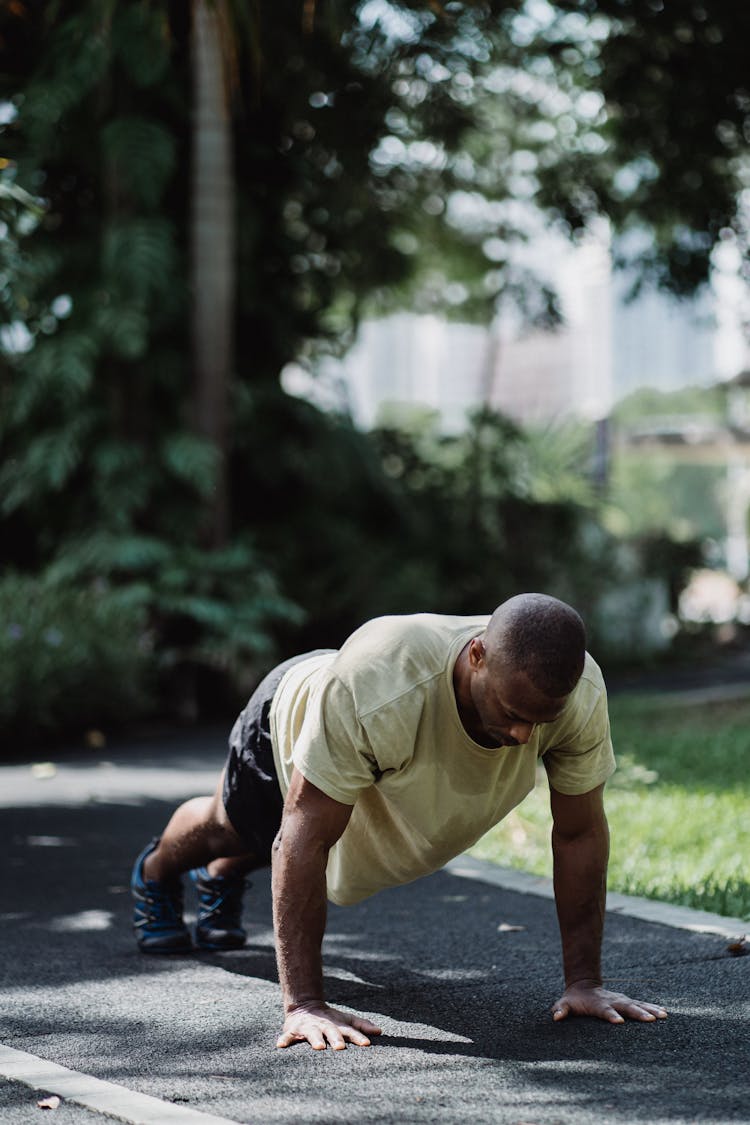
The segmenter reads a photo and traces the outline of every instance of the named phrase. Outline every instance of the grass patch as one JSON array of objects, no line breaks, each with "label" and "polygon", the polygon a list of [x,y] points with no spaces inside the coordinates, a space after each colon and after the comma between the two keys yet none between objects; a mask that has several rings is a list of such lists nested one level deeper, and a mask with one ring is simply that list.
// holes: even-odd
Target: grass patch
[{"label": "grass patch", "polygon": [[[609,890],[659,899],[750,920],[750,699],[710,704],[675,703],[673,698],[617,696],[609,703],[618,770],[607,786],[605,801],[611,832]],[[503,822],[490,831],[471,851],[476,856],[536,874],[551,876],[549,800],[546,781],[542,779],[532,794]]]}]

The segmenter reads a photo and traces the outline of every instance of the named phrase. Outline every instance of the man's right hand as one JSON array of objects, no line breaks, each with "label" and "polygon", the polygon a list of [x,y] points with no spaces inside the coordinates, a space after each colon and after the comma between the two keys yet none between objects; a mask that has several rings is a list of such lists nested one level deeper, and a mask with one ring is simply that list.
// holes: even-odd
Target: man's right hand
[{"label": "man's right hand", "polygon": [[359,1046],[370,1046],[370,1040],[367,1035],[381,1035],[381,1029],[367,1019],[338,1010],[318,1001],[300,1005],[287,1014],[282,1033],[277,1041],[276,1047],[285,1048],[294,1043],[307,1041],[314,1050],[324,1050],[328,1046],[335,1050],[344,1050],[348,1041]]}]

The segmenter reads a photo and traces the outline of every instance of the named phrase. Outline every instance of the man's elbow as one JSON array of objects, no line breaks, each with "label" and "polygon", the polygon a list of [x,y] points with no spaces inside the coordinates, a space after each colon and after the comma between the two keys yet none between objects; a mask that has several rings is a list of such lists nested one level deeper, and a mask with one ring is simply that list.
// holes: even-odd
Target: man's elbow
[{"label": "man's elbow", "polygon": [[553,824],[552,833],[552,848],[578,848],[582,846],[602,844],[609,846],[609,830],[606,817],[602,811],[601,815],[584,824],[568,825]]},{"label": "man's elbow", "polygon": [[287,863],[307,868],[314,867],[326,867],[330,845],[321,835],[307,831],[294,822],[294,817],[282,822],[271,847],[271,865],[273,870]]}]

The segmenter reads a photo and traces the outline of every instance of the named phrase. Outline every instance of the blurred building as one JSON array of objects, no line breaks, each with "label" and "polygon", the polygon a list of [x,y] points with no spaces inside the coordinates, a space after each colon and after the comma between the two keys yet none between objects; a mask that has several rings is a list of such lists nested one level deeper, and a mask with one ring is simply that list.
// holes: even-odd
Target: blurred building
[{"label": "blurred building", "polygon": [[716,343],[717,327],[712,296],[705,294],[689,301],[678,301],[662,293],[652,290],[642,292],[632,301],[627,300],[631,281],[625,276],[617,276],[613,281],[612,294],[614,312],[611,338],[615,385],[618,399],[643,386],[670,391],[693,385],[706,385],[716,380]]},{"label": "blurred building", "polygon": [[564,323],[555,331],[528,330],[510,313],[501,317],[489,328],[405,313],[363,323],[357,343],[340,365],[331,363],[316,380],[292,367],[284,375],[286,389],[330,406],[332,398],[349,409],[357,425],[370,429],[385,408],[391,413],[394,405],[423,406],[438,411],[446,432],[461,430],[468,411],[488,404],[523,423],[542,424],[570,415],[591,419],[605,418],[616,401],[643,386],[666,391],[728,379],[749,362],[741,325],[744,292],[733,274],[737,267],[730,254],[721,255],[712,292],[681,303],[667,295],[647,288],[630,301],[632,278],[612,270],[608,232],[603,225],[576,247],[560,236],[544,235],[531,249],[527,265],[537,270],[559,294]]},{"label": "blurred building", "polygon": [[563,322],[556,331],[526,330],[506,318],[493,328],[499,339],[490,404],[521,422],[542,423],[570,414],[596,419],[608,414],[615,397],[612,337],[614,313],[611,263],[607,239],[600,234],[590,237],[575,249],[562,240],[549,238],[540,249],[546,257],[551,283],[559,295]]},{"label": "blurred building", "polygon": [[376,422],[383,407],[392,404],[422,405],[440,411],[443,428],[449,432],[460,431],[465,425],[467,412],[476,407],[482,396],[482,385],[491,351],[492,342],[484,326],[449,322],[433,316],[416,316],[406,313],[400,313],[385,319],[364,322],[357,343],[342,364],[354,420],[364,428],[371,428]]}]

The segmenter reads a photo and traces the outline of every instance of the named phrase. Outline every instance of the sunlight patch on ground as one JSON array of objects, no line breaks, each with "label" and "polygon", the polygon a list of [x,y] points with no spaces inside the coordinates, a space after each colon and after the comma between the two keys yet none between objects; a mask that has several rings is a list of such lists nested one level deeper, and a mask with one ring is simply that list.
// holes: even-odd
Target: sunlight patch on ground
[{"label": "sunlight patch on ground", "polygon": [[52,921],[49,928],[55,932],[61,933],[66,932],[86,932],[107,930],[112,927],[114,919],[113,914],[107,911],[95,909],[83,911],[78,913],[57,918]]}]

